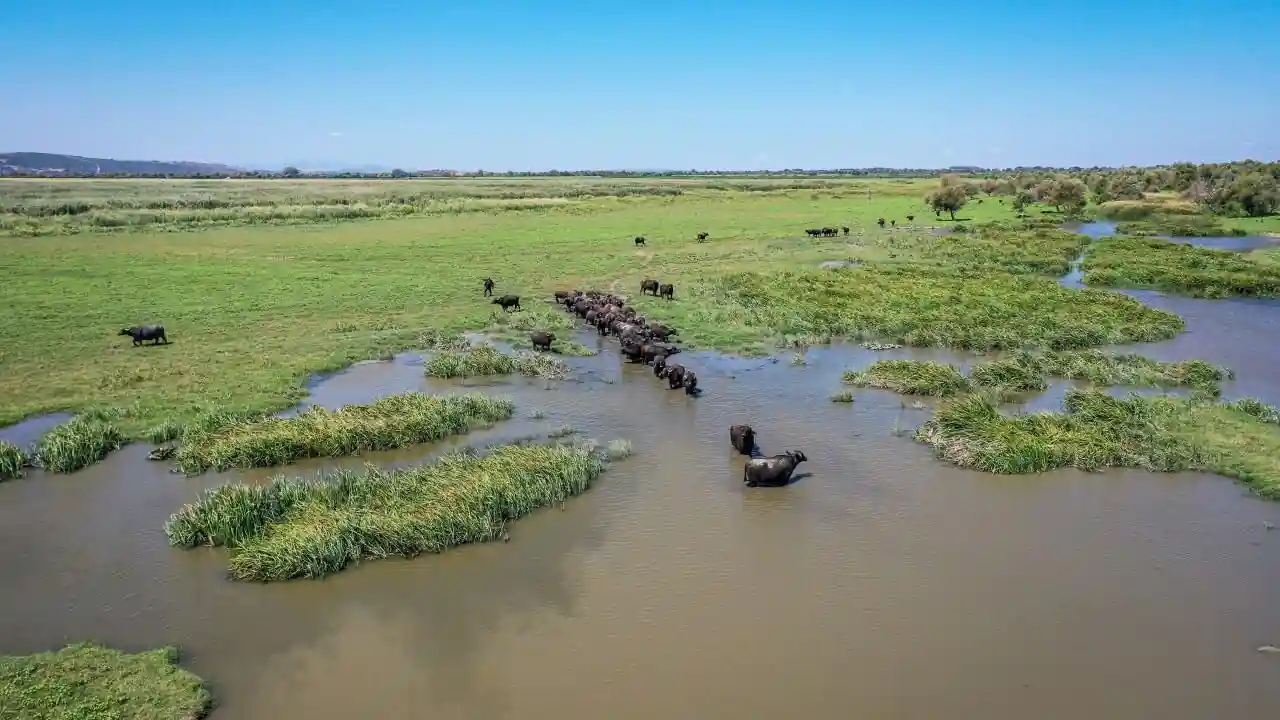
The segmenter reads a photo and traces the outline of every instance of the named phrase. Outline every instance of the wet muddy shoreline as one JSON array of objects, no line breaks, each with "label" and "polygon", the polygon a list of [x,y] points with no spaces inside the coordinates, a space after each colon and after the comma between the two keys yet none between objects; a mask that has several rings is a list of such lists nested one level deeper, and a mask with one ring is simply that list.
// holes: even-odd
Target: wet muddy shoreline
[{"label": "wet muddy shoreline", "polygon": [[[28,653],[90,638],[130,651],[174,643],[183,649],[184,665],[208,681],[220,705],[213,718],[755,717],[770,714],[888,717],[1265,717],[1280,714],[1279,665],[1255,648],[1280,642],[1280,586],[1275,580],[1280,505],[1257,500],[1227,478],[1194,473],[1159,475],[1133,470],[998,477],[946,466],[907,433],[929,415],[890,391],[857,390],[852,405],[828,401],[844,370],[888,358],[934,359],[968,367],[983,357],[941,350],[867,350],[847,343],[809,348],[802,366],[780,357],[745,359],[691,351],[679,358],[698,373],[704,393],[695,399],[655,381],[651,368],[622,361],[615,343],[581,331],[574,339],[602,351],[596,357],[566,358],[572,376],[562,382],[516,377],[454,382],[424,378],[421,353],[405,353],[310,380],[307,404],[333,408],[406,391],[476,390],[515,398],[516,418],[446,442],[268,469],[183,477],[146,458],[148,445],[132,444],[85,471],[63,476],[31,470],[26,479],[0,484],[0,581],[7,590],[0,619],[0,653]],[[172,549],[163,535],[164,519],[207,487],[372,463],[404,468],[456,447],[544,435],[564,424],[597,439],[627,438],[636,455],[615,465],[585,495],[512,524],[511,542],[464,546],[439,555],[367,563],[323,580],[259,584],[230,582],[223,549]],[[1223,383],[1223,398],[1250,395],[1280,403],[1278,310],[1269,305],[1131,293],[1187,319],[1187,332],[1170,341],[1128,348],[1160,360],[1202,359],[1232,367],[1237,379]],[[746,489],[741,482],[743,460],[728,444],[729,425],[753,423],[764,453],[802,448],[810,459],[791,487]],[[1065,384],[1056,384],[1031,406],[1055,406]]]}]

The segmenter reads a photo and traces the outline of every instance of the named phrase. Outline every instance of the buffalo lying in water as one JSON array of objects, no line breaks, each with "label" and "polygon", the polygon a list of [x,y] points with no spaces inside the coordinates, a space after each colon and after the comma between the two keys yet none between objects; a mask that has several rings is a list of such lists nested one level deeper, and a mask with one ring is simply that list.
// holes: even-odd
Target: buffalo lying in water
[{"label": "buffalo lying in water", "polygon": [[808,460],[802,451],[788,451],[783,454],[765,458],[756,458],[748,460],[744,468],[744,482],[746,486],[751,487],[761,486],[774,487],[786,485],[790,480],[795,470],[800,463]]},{"label": "buffalo lying in water", "polygon": [[153,345],[159,344],[162,340],[166,345],[169,342],[165,334],[165,328],[161,325],[148,325],[146,326],[137,326],[121,329],[118,334],[124,336],[130,336],[132,339],[132,344],[136,346],[147,340],[151,340]]},{"label": "buffalo lying in water", "polygon": [[731,445],[741,454],[750,456],[754,454],[755,446],[755,434],[753,429],[750,425],[742,424],[730,426],[730,435]]}]

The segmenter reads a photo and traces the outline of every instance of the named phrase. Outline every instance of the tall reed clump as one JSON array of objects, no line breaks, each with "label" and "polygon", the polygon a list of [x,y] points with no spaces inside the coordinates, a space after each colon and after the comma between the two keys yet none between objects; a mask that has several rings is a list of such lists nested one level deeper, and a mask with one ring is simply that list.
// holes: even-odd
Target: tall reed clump
[{"label": "tall reed clump", "polygon": [[561,378],[567,376],[567,366],[559,358],[543,353],[520,351],[512,355],[506,354],[487,344],[481,344],[462,350],[441,350],[434,353],[424,366],[425,375],[440,378],[453,378],[504,375],[518,373],[534,377]]},{"label": "tall reed clump", "polygon": [[976,364],[969,375],[979,385],[1015,390],[1041,390],[1046,386],[1044,377],[1048,376],[1087,381],[1097,385],[1113,386],[1186,387],[1217,394],[1219,382],[1233,377],[1231,369],[1198,360],[1163,362],[1150,359],[1135,353],[1110,353],[1097,350],[1080,351],[1016,352],[1005,358]]},{"label": "tall reed clump", "polygon": [[955,366],[931,361],[901,360],[878,360],[862,371],[846,371],[842,379],[845,383],[859,387],[873,387],[906,394],[942,397],[969,390],[971,385]]},{"label": "tall reed clump", "polygon": [[25,468],[29,461],[24,451],[16,445],[6,441],[0,441],[0,481],[10,480],[22,477]]},{"label": "tall reed clump", "polygon": [[933,417],[918,428],[914,438],[933,447],[937,457],[960,466],[988,472],[1014,474],[1042,472],[1062,467],[1096,470],[1107,467],[1131,467],[1163,472],[1198,470],[1213,472],[1242,481],[1261,497],[1280,500],[1280,427],[1262,421],[1254,415],[1233,405],[1169,396],[1116,398],[1102,391],[1068,389],[1063,412],[1042,412],[1005,417],[991,402],[973,393],[944,401]]},{"label": "tall reed clump", "polygon": [[228,485],[207,491],[198,503],[183,506],[164,526],[170,543],[176,546],[216,545],[230,547],[229,574],[236,580],[265,581],[322,577],[364,560],[442,552],[456,545],[495,539],[503,534],[507,522],[585,491],[613,459],[629,455],[631,446],[616,441],[602,451],[592,442],[563,445],[502,445],[483,455],[470,450],[447,455],[428,465],[392,472],[369,466],[362,471],[340,471],[316,480],[281,477],[267,485]]},{"label": "tall reed clump", "polygon": [[126,442],[125,436],[112,422],[120,413],[110,411],[92,411],[73,418],[55,427],[39,439],[36,445],[34,455],[35,464],[46,470],[57,473],[70,473],[84,468],[102,460],[110,453],[122,447]]},{"label": "tall reed clump", "polygon": [[149,720],[180,718],[188,720],[204,717],[213,706],[213,698],[201,679],[178,665],[179,654],[176,648],[168,647],[136,653],[127,653],[90,643],[68,645],[58,651],[19,656],[0,656],[0,717],[51,720],[126,718]]},{"label": "tall reed clump", "polygon": [[333,410],[312,407],[292,418],[240,416],[205,419],[202,424],[189,426],[176,456],[177,466],[189,475],[209,469],[264,467],[286,464],[306,457],[337,457],[434,441],[510,418],[514,410],[514,401],[476,393],[439,396],[431,396],[415,392],[386,397],[367,405],[355,405]]},{"label": "tall reed clump", "polygon": [[1245,297],[1280,297],[1280,267],[1256,261],[1249,254],[1197,247],[1156,238],[1118,236],[1101,239],[1092,243],[1082,263],[1084,271],[1083,280],[1087,285],[1127,288],[1147,288],[1206,298]]}]

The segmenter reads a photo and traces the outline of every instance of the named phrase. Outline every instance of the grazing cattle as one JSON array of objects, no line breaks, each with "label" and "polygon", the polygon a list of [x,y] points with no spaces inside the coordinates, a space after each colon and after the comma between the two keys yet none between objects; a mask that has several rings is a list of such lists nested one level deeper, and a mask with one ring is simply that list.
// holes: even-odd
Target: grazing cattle
[{"label": "grazing cattle", "polygon": [[823,228],[823,236],[834,237],[839,234],[839,229],[832,227]]},{"label": "grazing cattle", "polygon": [[483,280],[484,297],[492,296],[495,284],[492,278],[486,277]]},{"label": "grazing cattle", "polygon": [[850,228],[847,226],[842,226],[843,235],[848,236],[850,232]]},{"label": "grazing cattle", "polygon": [[877,220],[879,227],[883,229],[884,228],[886,224],[886,220],[882,217]]},{"label": "grazing cattle", "polygon": [[741,424],[731,426],[730,431],[730,435],[731,445],[741,454],[751,456],[755,450],[755,434],[753,429],[750,425]]},{"label": "grazing cattle", "polygon": [[131,337],[133,346],[137,346],[150,339],[153,345],[158,345],[162,340],[165,344],[169,343],[165,334],[165,328],[161,325],[148,325],[146,326],[137,326],[121,329],[119,335]]},{"label": "grazing cattle", "polygon": [[636,236],[633,243],[637,246],[646,246],[646,238],[642,236]]},{"label": "grazing cattle", "polygon": [[494,299],[492,303],[500,306],[503,310],[508,312],[521,309],[519,296],[508,294]]},{"label": "grazing cattle", "polygon": [[671,363],[667,363],[664,376],[668,381],[669,389],[675,389],[681,387],[684,381],[685,369],[682,365]]},{"label": "grazing cattle", "polygon": [[757,458],[747,461],[744,468],[744,482],[748,487],[765,486],[782,486],[788,483],[797,466],[808,459],[802,451],[788,451],[782,454],[766,458]]},{"label": "grazing cattle", "polygon": [[914,215],[907,215],[906,218],[908,222],[914,222]]},{"label": "grazing cattle", "polygon": [[709,237],[709,233],[704,231],[697,234],[697,239],[700,241],[706,241]]},{"label": "grazing cattle", "polygon": [[575,294],[571,291],[561,290],[554,293],[555,302],[560,305],[562,302],[566,302]]},{"label": "grazing cattle", "polygon": [[673,284],[666,283],[659,286],[658,292],[658,296],[666,298],[668,300],[673,300],[674,288]]},{"label": "grazing cattle", "polygon": [[699,394],[697,377],[694,371],[686,369],[684,374],[683,385],[685,391],[687,395],[695,396]]},{"label": "grazing cattle", "polygon": [[640,291],[642,295],[649,294],[656,296],[660,285],[657,280],[647,278],[640,284]]},{"label": "grazing cattle", "polygon": [[531,342],[534,348],[550,351],[552,344],[556,339],[554,334],[540,331],[533,331],[530,336]]},{"label": "grazing cattle", "polygon": [[822,229],[806,229],[805,233],[812,237],[816,237],[822,234]]}]

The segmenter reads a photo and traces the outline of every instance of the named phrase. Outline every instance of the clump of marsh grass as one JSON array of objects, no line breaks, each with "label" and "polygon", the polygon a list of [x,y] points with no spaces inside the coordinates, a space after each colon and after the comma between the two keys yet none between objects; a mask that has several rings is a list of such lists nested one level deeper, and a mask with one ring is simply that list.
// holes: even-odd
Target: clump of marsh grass
[{"label": "clump of marsh grass", "polygon": [[630,457],[633,453],[633,447],[631,441],[624,439],[614,439],[607,444],[604,451],[605,457],[612,461],[616,461]]},{"label": "clump of marsh grass", "polygon": [[266,417],[225,417],[207,420],[206,424],[186,433],[176,458],[178,468],[190,475],[209,469],[264,467],[286,464],[305,457],[335,457],[435,441],[510,418],[515,408],[512,400],[475,393],[455,395],[433,396],[417,393],[407,393],[383,398],[371,404],[347,406],[338,410],[312,407],[292,418]]},{"label": "clump of marsh grass", "polygon": [[489,319],[489,330],[493,332],[506,333],[516,332],[529,333],[534,331],[553,332],[568,332],[573,330],[575,326],[574,318],[562,312],[556,312],[539,307],[516,312],[493,311]]},{"label": "clump of marsh grass", "polygon": [[205,716],[213,705],[212,697],[200,678],[179,666],[177,648],[168,647],[136,653],[126,653],[91,643],[68,645],[55,652],[44,652],[22,656],[0,656],[0,707],[5,718],[135,718],[139,719],[180,718],[191,720]]},{"label": "clump of marsh grass", "polygon": [[111,420],[121,416],[120,411],[100,410],[79,415],[53,428],[37,442],[34,453],[35,464],[46,470],[57,473],[68,473],[76,471],[100,461],[110,453],[126,444],[126,438]]},{"label": "clump of marsh grass", "polygon": [[505,354],[489,344],[480,344],[461,350],[439,350],[425,363],[424,371],[427,376],[442,378],[452,378],[505,375],[519,373],[529,376],[549,378],[564,378],[569,370],[562,360],[546,353],[520,351],[514,354]]},{"label": "clump of marsh grass", "polygon": [[156,425],[144,431],[143,436],[148,442],[158,445],[174,441],[182,436],[184,429],[182,424],[167,421],[163,423]]},{"label": "clump of marsh grass", "polygon": [[229,573],[233,579],[263,581],[322,577],[364,560],[440,552],[462,543],[487,541],[503,536],[507,522],[585,491],[606,467],[610,458],[629,454],[629,445],[616,440],[601,453],[592,442],[557,445],[504,444],[483,455],[470,450],[447,455],[430,464],[392,473],[369,465],[362,471],[340,471],[313,481],[283,476],[266,485],[227,485],[207,491],[197,503],[184,506],[167,521],[164,531],[174,546],[220,545],[230,547]]},{"label": "clump of marsh grass", "polygon": [[969,390],[971,386],[970,381],[962,376],[956,366],[929,361],[903,360],[878,360],[862,371],[846,371],[842,379],[845,383],[859,387],[873,387],[911,395],[945,396]]},{"label": "clump of marsh grass", "polygon": [[1232,405],[1170,396],[1116,398],[1102,391],[1070,389],[1066,395],[1063,412],[1041,412],[1005,417],[990,401],[976,394],[966,394],[943,402],[931,419],[918,428],[914,438],[933,447],[937,457],[957,465],[995,473],[1012,474],[1042,472],[1062,467],[1096,470],[1107,467],[1132,467],[1162,472],[1197,470],[1213,472],[1240,480],[1262,497],[1280,500],[1280,428],[1260,421],[1257,417]]},{"label": "clump of marsh grass", "polygon": [[854,402],[853,392],[846,390],[834,392],[830,397],[831,402],[844,403],[850,403]]},{"label": "clump of marsh grass", "polygon": [[15,444],[5,441],[0,441],[0,481],[14,479],[22,477],[24,473],[24,469],[30,462],[25,452]]},{"label": "clump of marsh grass", "polygon": [[460,334],[448,334],[433,328],[420,333],[418,341],[419,346],[427,350],[465,350],[471,346],[466,337]]},{"label": "clump of marsh grass", "polygon": [[1016,352],[1006,358],[977,364],[970,373],[973,380],[980,385],[1018,391],[1044,389],[1044,375],[1086,381],[1094,384],[1109,386],[1188,387],[1216,394],[1219,382],[1233,377],[1230,369],[1198,360],[1171,362],[1156,361],[1134,353],[1109,353],[1097,350],[1078,351]]},{"label": "clump of marsh grass", "polygon": [[1280,297],[1280,268],[1254,259],[1249,254],[1199,247],[1148,237],[1115,236],[1096,241],[1091,245],[1082,263],[1084,271],[1083,280],[1086,285],[1127,288],[1147,288],[1204,298],[1245,297]]},{"label": "clump of marsh grass", "polygon": [[589,357],[597,355],[597,351],[582,344],[572,341],[557,340],[552,345],[552,351],[558,354],[573,357]]},{"label": "clump of marsh grass", "polygon": [[1234,409],[1254,417],[1264,423],[1273,424],[1280,424],[1280,412],[1276,407],[1262,402],[1254,398],[1243,398],[1226,404]]},{"label": "clump of marsh grass", "polygon": [[553,429],[547,433],[547,438],[556,438],[565,437],[577,433],[578,431],[570,425],[566,424]]}]

